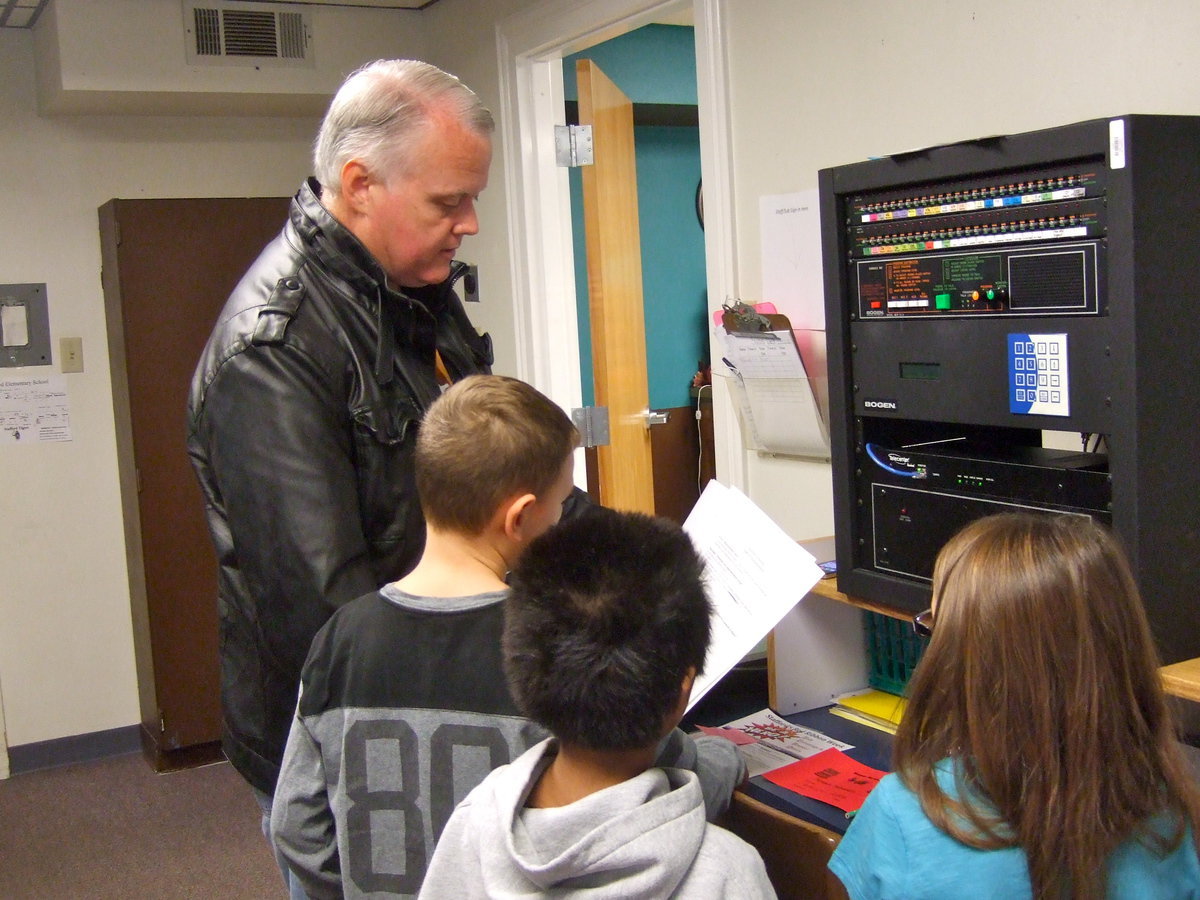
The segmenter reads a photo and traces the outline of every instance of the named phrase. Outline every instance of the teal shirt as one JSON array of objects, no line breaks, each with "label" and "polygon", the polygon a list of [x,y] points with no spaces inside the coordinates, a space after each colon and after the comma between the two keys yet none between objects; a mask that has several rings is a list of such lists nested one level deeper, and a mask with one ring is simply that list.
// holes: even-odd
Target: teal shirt
[{"label": "teal shirt", "polygon": [[[892,773],[881,780],[854,818],[828,865],[844,884],[852,900],[929,900],[970,897],[974,900],[1022,900],[1033,896],[1024,851],[1018,848],[983,850],[965,845],[935,827],[922,810],[918,798]],[[1107,897],[1111,900],[1200,900],[1200,864],[1190,831],[1177,849],[1163,859],[1134,839],[1120,846],[1108,862]],[[949,763],[942,762],[936,770],[942,789],[953,793],[953,775]]]}]

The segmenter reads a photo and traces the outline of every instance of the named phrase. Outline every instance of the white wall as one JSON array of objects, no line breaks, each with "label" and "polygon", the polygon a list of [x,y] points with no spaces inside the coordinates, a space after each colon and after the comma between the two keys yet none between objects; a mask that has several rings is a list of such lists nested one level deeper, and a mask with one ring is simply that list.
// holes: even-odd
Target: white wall
[{"label": "white wall", "polygon": [[[950,0],[802,2],[791,0],[724,1],[729,57],[739,270],[742,299],[762,299],[758,197],[816,188],[818,169],[933,144],[1054,126],[1092,118],[1131,113],[1200,114],[1200,59],[1195,52],[1200,30],[1200,5],[1184,0],[1150,0],[1136,5],[1108,0],[1082,4],[1069,0],[995,0],[973,3]],[[793,461],[750,459],[747,467],[750,495],[798,539],[832,533],[829,467]]]},{"label": "white wall", "polygon": [[[507,200],[504,187],[505,154],[498,127],[493,145],[494,153],[487,189],[482,193],[477,208],[480,224],[480,234],[463,242],[458,257],[479,266],[480,305],[467,308],[473,323],[478,328],[491,334],[496,351],[495,371],[516,376],[516,336],[512,311],[511,270],[507,232]],[[453,73],[478,93],[485,104],[497,117],[500,106],[499,66],[497,57],[495,23],[528,4],[528,0],[440,0],[420,14],[426,18],[429,31],[429,49],[427,60]]]},{"label": "white wall", "polygon": [[247,60],[188,64],[187,48],[195,46],[179,0],[54,0],[39,19],[35,29],[41,110],[50,113],[154,111],[159,113],[240,112],[253,108],[274,115],[320,113],[327,104],[330,88],[340,82],[340,75],[366,60],[397,53],[396,47],[423,48],[424,21],[419,13],[359,9],[351,11],[317,7],[304,11],[310,24],[310,40],[304,65],[289,65],[272,60],[246,65]]},{"label": "white wall", "polygon": [[[0,246],[0,282],[46,282],[54,348],[60,336],[83,336],[86,372],[68,377],[75,441],[65,445],[0,446],[0,676],[9,746],[134,724],[138,716],[99,265],[96,208],[111,197],[289,195],[306,172],[315,119],[78,116],[43,118],[36,113],[31,34],[0,28],[0,189],[7,218]],[[1135,8],[1106,0],[1000,0],[972,5],[944,0],[816,2],[726,0],[740,297],[759,295],[758,197],[815,187],[818,168],[933,143],[1056,125],[1107,114],[1165,112],[1200,114],[1200,62],[1193,45],[1200,28],[1200,8],[1191,3],[1148,0]],[[382,39],[390,56],[417,52],[465,78],[494,110],[500,107],[494,22],[529,5],[521,0],[441,0],[423,13],[424,43],[415,47],[410,13],[397,13],[394,40],[362,11],[324,11],[345,30],[346,44],[373,56]],[[464,247],[463,256],[480,263],[484,303],[472,315],[497,338],[498,371],[511,371],[515,342],[511,319],[502,148],[498,146],[489,189],[479,204],[483,232]],[[797,539],[831,533],[829,470],[825,465],[751,458],[747,465],[750,494]],[[130,9],[131,0],[86,0],[97,12]],[[370,36],[355,33],[364,20],[373,24]],[[551,0],[547,10],[573,1]]]},{"label": "white wall", "polygon": [[[111,198],[258,196],[289,196],[310,169],[309,154],[318,118],[190,117],[87,115],[42,117],[36,110],[34,35],[28,30],[0,29],[0,194],[6,219],[0,241],[0,283],[46,283],[56,373],[59,337],[82,336],[86,372],[67,376],[73,441],[59,444],[0,444],[0,680],[8,746],[131,725],[139,721],[128,586],[116,469],[116,448],[100,270],[97,208]],[[361,56],[330,69],[325,75],[327,96],[352,66],[381,55],[424,55],[424,32],[414,28],[417,13],[318,10],[322,34]],[[94,16],[128,15],[148,6],[180,8],[154,0],[86,0]],[[137,70],[136,33],[133,48],[118,47],[125,70]],[[44,374],[46,369],[9,369],[0,375]],[[164,303],[169,303],[169,273],[164,273]]]}]

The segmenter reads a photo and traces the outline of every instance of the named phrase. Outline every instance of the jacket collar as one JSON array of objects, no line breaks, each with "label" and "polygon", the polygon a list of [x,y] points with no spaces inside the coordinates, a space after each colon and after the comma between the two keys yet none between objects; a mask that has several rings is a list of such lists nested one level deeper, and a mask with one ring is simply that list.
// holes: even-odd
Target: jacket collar
[{"label": "jacket collar", "polygon": [[319,200],[320,186],[314,177],[304,182],[294,198],[290,212],[290,222],[310,251],[319,257],[322,265],[335,275],[349,283],[360,296],[375,297],[379,286],[386,284],[386,276],[377,260],[353,234],[332,216]]}]

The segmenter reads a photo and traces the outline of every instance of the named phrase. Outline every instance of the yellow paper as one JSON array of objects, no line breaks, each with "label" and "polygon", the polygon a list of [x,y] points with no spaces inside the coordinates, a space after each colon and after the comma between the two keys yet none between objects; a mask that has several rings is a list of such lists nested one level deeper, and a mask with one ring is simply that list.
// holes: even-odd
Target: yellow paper
[{"label": "yellow paper", "polygon": [[884,691],[871,689],[866,691],[845,695],[837,699],[837,704],[879,720],[889,722],[893,725],[898,725],[902,718],[908,701],[904,698]]}]

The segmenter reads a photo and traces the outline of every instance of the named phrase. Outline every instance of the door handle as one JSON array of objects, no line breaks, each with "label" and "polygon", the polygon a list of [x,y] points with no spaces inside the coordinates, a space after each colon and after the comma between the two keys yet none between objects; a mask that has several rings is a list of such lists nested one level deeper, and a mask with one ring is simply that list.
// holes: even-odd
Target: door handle
[{"label": "door handle", "polygon": [[660,411],[647,409],[643,413],[646,428],[648,429],[652,426],[668,424],[670,417],[670,411]]}]

